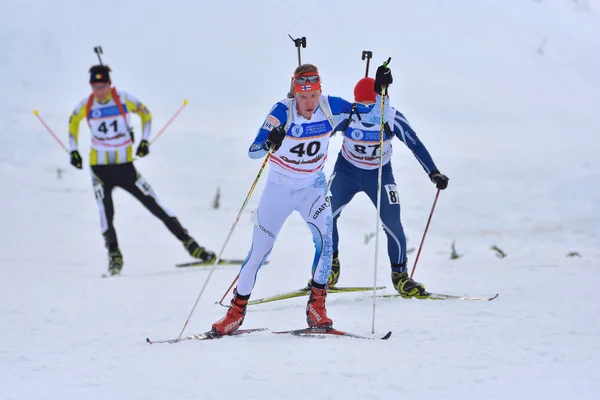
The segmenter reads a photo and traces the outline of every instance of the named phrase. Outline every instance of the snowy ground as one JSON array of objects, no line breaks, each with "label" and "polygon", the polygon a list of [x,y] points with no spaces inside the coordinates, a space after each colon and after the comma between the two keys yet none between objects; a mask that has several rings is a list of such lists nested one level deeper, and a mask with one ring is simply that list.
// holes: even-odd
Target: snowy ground
[{"label": "snowy ground", "polygon": [[[600,2],[587,0],[379,1],[369,6],[355,1],[307,2],[292,6],[264,1],[235,4],[166,3],[110,0],[99,5],[63,0],[46,4],[28,0],[0,4],[0,123],[4,151],[0,153],[2,228],[0,232],[0,399],[298,399],[312,396],[327,399],[508,399],[595,399],[599,397],[600,332],[599,309],[600,167],[597,110],[600,99]],[[407,115],[439,166],[451,178],[449,190],[442,191],[415,275],[431,291],[456,294],[501,295],[493,302],[378,299],[376,311],[376,336],[392,330],[393,338],[384,342],[341,338],[305,339],[261,333],[216,341],[148,346],[144,339],[177,337],[209,271],[198,269],[177,270],[172,265],[189,259],[181,245],[148,212],[122,191],[115,194],[117,228],[126,265],[122,277],[101,280],[107,264],[87,169],[77,171],[69,166],[67,156],[31,114],[36,107],[65,143],[67,117],[77,102],[88,94],[87,69],[96,61],[92,48],[102,44],[117,87],[131,91],[147,103],[155,117],[156,132],[186,98],[191,104],[137,167],[198,240],[217,251],[221,247],[261,163],[246,158],[246,149],[273,102],[284,97],[298,55],[287,34],[308,37],[301,59],[320,66],[325,92],[351,98],[353,85],[364,73],[361,50],[373,50],[372,75],[377,64],[391,55],[395,82],[391,89],[392,103]],[[260,272],[253,299],[302,287],[308,279],[313,252],[309,231],[295,214],[284,227],[268,264]],[[372,285],[373,281],[374,239],[365,244],[365,236],[375,231],[375,212],[366,196],[356,196],[340,220],[342,274],[340,285]],[[393,161],[410,248],[418,246],[436,191],[413,157],[398,141]],[[327,306],[337,328],[370,336],[373,304],[368,294],[331,294]],[[303,328],[306,297],[249,308],[244,327]],[[235,267],[218,267],[185,333],[205,331],[225,310],[215,305],[238,272]],[[250,210],[255,207],[265,181],[261,181],[225,252],[225,257],[244,257],[251,242]],[[378,283],[392,292],[383,234],[378,254]],[[327,172],[331,171],[341,139],[332,142]],[[88,132],[82,124],[82,153],[87,161]],[[217,187],[221,188],[221,209],[210,208]],[[500,259],[490,247],[496,245],[509,256]],[[450,260],[452,241],[462,258]]]}]

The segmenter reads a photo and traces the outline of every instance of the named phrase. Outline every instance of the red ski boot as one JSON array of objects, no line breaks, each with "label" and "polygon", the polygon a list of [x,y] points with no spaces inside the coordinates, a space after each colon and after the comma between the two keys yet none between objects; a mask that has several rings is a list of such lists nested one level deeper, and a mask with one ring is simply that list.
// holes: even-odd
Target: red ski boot
[{"label": "red ski boot", "polygon": [[212,332],[218,335],[226,335],[231,333],[238,329],[242,324],[245,316],[247,303],[248,303],[249,296],[242,296],[246,299],[240,299],[240,297],[234,290],[234,296],[231,302],[231,304],[226,314],[223,318],[212,325]]},{"label": "red ski boot", "polygon": [[319,289],[314,287],[314,280],[313,283],[309,300],[308,300],[306,312],[307,316],[307,323],[309,327],[333,327],[333,322],[327,315],[327,311],[325,307],[325,303],[327,292],[325,289]]}]

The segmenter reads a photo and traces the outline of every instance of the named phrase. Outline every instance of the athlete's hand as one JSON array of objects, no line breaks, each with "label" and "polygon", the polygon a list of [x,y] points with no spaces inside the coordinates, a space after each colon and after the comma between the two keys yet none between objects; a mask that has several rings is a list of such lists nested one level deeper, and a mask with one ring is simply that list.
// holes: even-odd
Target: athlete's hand
[{"label": "athlete's hand", "polygon": [[70,152],[71,160],[70,158],[70,163],[75,167],[79,169],[82,169],[82,159],[78,151],[77,150]]},{"label": "athlete's hand", "polygon": [[137,150],[136,155],[139,157],[143,157],[149,154],[149,142],[146,140],[142,140],[139,145]]},{"label": "athlete's hand", "polygon": [[273,129],[272,129],[268,136],[267,140],[265,141],[264,146],[266,150],[272,149],[273,152],[276,152],[280,148],[283,141],[286,135],[285,127],[279,126]]},{"label": "athlete's hand", "polygon": [[376,75],[374,85],[374,89],[376,93],[381,94],[382,90],[382,86],[386,88],[386,94],[387,92],[387,88],[393,81],[391,70],[387,65],[387,62],[377,68]]},{"label": "athlete's hand", "polygon": [[438,170],[434,171],[429,175],[432,182],[435,183],[437,188],[441,190],[443,190],[447,188],[449,179],[446,175],[441,174]]}]

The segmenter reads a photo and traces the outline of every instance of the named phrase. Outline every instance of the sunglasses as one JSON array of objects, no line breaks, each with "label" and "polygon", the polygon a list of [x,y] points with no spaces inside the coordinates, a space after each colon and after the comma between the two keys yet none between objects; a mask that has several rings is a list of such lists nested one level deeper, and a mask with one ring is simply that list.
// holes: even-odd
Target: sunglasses
[{"label": "sunglasses", "polygon": [[297,84],[304,84],[308,82],[308,83],[312,84],[319,83],[320,81],[320,76],[318,75],[311,75],[309,76],[300,76],[295,78],[294,83]]},{"label": "sunglasses", "polygon": [[92,89],[105,89],[109,87],[109,84],[92,84]]}]

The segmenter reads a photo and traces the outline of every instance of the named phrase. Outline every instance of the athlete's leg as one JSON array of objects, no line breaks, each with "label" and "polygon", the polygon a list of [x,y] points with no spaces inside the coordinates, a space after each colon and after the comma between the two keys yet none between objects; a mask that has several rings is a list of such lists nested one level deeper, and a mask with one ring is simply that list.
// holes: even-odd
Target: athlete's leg
[{"label": "athlete's leg", "polygon": [[337,160],[329,182],[330,188],[330,197],[333,220],[332,238],[333,248],[333,253],[337,256],[339,240],[339,235],[337,226],[337,222],[345,206],[351,201],[355,194],[362,190],[361,186],[359,169],[354,166],[340,155]]},{"label": "athlete's leg", "polygon": [[103,166],[91,166],[92,173],[91,177],[95,197],[99,212],[101,229],[105,242],[107,248],[118,248],[118,243],[115,229],[113,224],[114,214],[114,208],[112,196],[112,191],[114,187],[114,183],[113,174]]},{"label": "athlete's leg", "polygon": [[313,185],[305,188],[298,193],[298,205],[297,210],[307,223],[311,231],[315,248],[315,255],[312,267],[311,293],[307,305],[307,325],[312,326],[333,326],[333,321],[328,317],[325,302],[327,294],[328,281],[331,271],[333,251],[332,238],[333,222],[331,212],[331,206],[327,197],[327,186],[325,175],[321,172]]},{"label": "athlete's leg", "polygon": [[[401,220],[401,210],[398,192],[392,170],[391,163],[388,163],[382,167],[381,201],[380,206],[380,216],[384,230],[387,236],[389,260],[392,265],[406,265],[406,239]],[[377,180],[378,170],[367,171],[373,176],[365,180],[365,191],[375,206],[377,202]]]},{"label": "athlete's leg", "polygon": [[294,197],[294,192],[283,186],[267,182],[254,215],[254,227],[251,248],[245,261],[240,270],[240,274],[237,289],[237,293],[243,296],[249,296],[254,286],[256,278],[257,272],[271,252],[277,236],[287,218],[295,208]]},{"label": "athlete's leg", "polygon": [[254,215],[255,225],[253,232],[252,246],[240,270],[238,283],[230,306],[225,316],[211,326],[215,333],[222,335],[230,333],[238,329],[242,324],[245,317],[246,307],[256,280],[258,271],[272,250],[276,238],[284,222],[295,207],[294,200],[294,193],[286,187],[267,182]]}]

